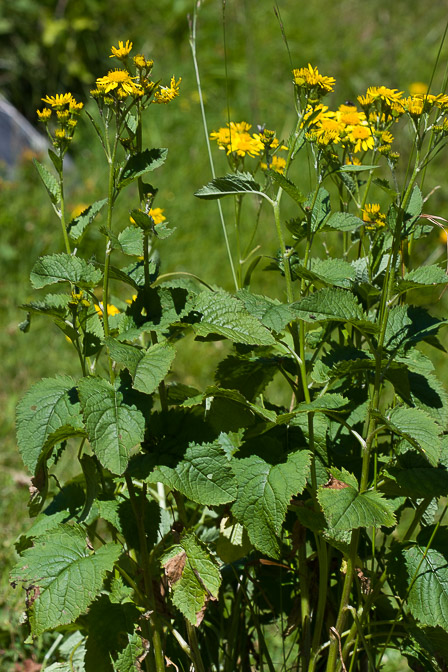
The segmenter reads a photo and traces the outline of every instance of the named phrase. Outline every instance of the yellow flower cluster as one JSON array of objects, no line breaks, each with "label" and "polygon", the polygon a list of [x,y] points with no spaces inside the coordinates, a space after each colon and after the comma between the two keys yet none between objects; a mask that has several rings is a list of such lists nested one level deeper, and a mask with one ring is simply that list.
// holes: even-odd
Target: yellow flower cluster
[{"label": "yellow flower cluster", "polygon": [[385,226],[386,222],[386,215],[383,213],[381,213],[381,209],[379,203],[369,203],[371,204],[366,204],[362,210],[362,218],[365,224],[366,229],[372,230],[376,228],[381,228]]},{"label": "yellow flower cluster", "polygon": [[304,117],[304,124],[307,129],[307,138],[322,146],[333,144],[340,144],[351,152],[355,153],[374,148],[375,140],[365,113],[359,110],[353,105],[340,105],[338,111],[331,111],[325,105],[309,106]]},{"label": "yellow flower cluster", "polygon": [[[62,152],[66,150],[73,137],[75,129],[77,125],[77,117],[83,108],[83,103],[77,101],[70,93],[52,95],[48,95],[41,100],[50,106],[37,111],[38,119],[46,125],[47,131],[53,145]],[[56,123],[53,133],[50,131],[49,124],[50,120],[54,120]]]},{"label": "yellow flower cluster", "polygon": [[303,90],[310,94],[315,94],[319,97],[334,90],[335,79],[332,77],[321,75],[318,71],[317,67],[313,67],[308,63],[308,67],[293,69],[294,84],[298,87],[299,90]]},{"label": "yellow flower cluster", "polygon": [[113,104],[116,100],[121,101],[133,97],[135,101],[141,99],[145,103],[168,103],[179,95],[180,78],[176,81],[173,75],[169,86],[164,86],[154,82],[150,78],[153,62],[141,54],[134,56],[130,63],[128,58],[134,44],[128,40],[124,42],[119,40],[118,47],[112,46],[110,57],[121,61],[123,67],[109,70],[106,76],[97,78],[95,89],[91,90],[91,95],[101,104]]},{"label": "yellow flower cluster", "polygon": [[251,125],[244,121],[239,122],[230,122],[224,127],[210,133],[210,139],[215,140],[219,148],[226,151],[227,155],[231,155],[237,159],[243,158],[247,155],[253,157],[264,155],[267,160],[260,163],[261,168],[264,170],[271,169],[283,173],[286,165],[286,159],[275,155],[271,156],[271,152],[278,150],[287,150],[287,147],[281,146],[273,131],[266,129],[260,129],[260,133],[250,133]]}]

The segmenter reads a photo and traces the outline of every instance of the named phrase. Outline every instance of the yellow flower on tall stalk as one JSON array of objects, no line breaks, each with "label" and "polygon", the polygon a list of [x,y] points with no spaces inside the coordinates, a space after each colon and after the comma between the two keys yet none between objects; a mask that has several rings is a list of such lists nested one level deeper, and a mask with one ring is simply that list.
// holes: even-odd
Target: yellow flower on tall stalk
[{"label": "yellow flower on tall stalk", "polygon": [[375,143],[374,138],[370,129],[368,126],[355,126],[350,129],[346,136],[347,141],[354,145],[353,150],[356,153],[362,151],[366,151],[374,148]]},{"label": "yellow flower on tall stalk", "polygon": [[210,132],[210,139],[216,140],[220,149],[226,150],[226,154],[235,154],[238,156],[243,157],[247,154],[252,157],[256,156],[264,152],[265,146],[261,140],[259,134],[250,134],[251,125],[244,121],[242,122],[229,122],[226,127],[222,127],[217,131]]},{"label": "yellow flower on tall stalk", "polygon": [[58,109],[62,109],[66,105],[71,103],[74,99],[71,93],[67,93],[63,94],[57,94],[54,96],[50,96],[48,95],[44,98],[41,100],[46,103],[52,107]]},{"label": "yellow flower on tall stalk", "polygon": [[362,217],[364,224],[365,222],[366,229],[372,230],[376,228],[381,228],[385,226],[386,222],[386,216],[383,212],[382,214],[380,204],[376,203],[370,203],[365,205],[362,211]]},{"label": "yellow flower on tall stalk", "polygon": [[133,47],[133,43],[127,40],[125,45],[123,41],[119,41],[119,45],[118,48],[113,46],[111,48],[112,54],[108,57],[112,58],[115,57],[121,60],[125,59],[129,54]]},{"label": "yellow flower on tall stalk", "polygon": [[423,113],[425,106],[425,102],[427,107],[431,107],[431,104],[428,105],[426,100],[422,97],[418,96],[412,96],[402,100],[401,102],[406,112],[413,117],[419,117]]},{"label": "yellow flower on tall stalk", "polygon": [[154,96],[153,102],[160,104],[167,104],[179,95],[179,89],[181,78],[176,82],[175,77],[172,75],[169,87],[160,85]]},{"label": "yellow flower on tall stalk", "polygon": [[132,95],[136,91],[141,90],[140,84],[133,82],[138,78],[132,76],[125,69],[116,69],[108,72],[106,76],[97,79],[96,82],[97,87],[105,94],[113,91],[119,94],[123,92],[128,95]]},{"label": "yellow flower on tall stalk", "polygon": [[[120,311],[117,307],[112,304],[107,304],[107,315],[109,316],[113,316],[120,313]],[[95,309],[99,316],[100,317],[104,316],[103,315],[103,311],[104,307],[102,303],[101,302],[98,304],[94,304]]]},{"label": "yellow flower on tall stalk", "polygon": [[293,69],[293,74],[294,82],[297,87],[309,90],[314,90],[321,95],[323,95],[334,90],[335,78],[328,76],[321,75],[316,67],[311,66],[309,63],[307,67]]},{"label": "yellow flower on tall stalk", "polygon": [[[269,164],[269,169],[282,174],[284,173],[286,165],[286,158],[275,155],[271,159],[270,166]],[[260,166],[262,170],[267,170],[268,166],[266,162],[260,162]]]}]

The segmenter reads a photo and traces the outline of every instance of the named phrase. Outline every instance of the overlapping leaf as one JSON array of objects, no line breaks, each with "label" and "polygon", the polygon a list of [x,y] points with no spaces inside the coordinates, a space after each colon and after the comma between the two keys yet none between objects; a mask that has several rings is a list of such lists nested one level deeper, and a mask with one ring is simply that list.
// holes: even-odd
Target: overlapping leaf
[{"label": "overlapping leaf", "polygon": [[113,385],[102,378],[82,378],[79,383],[79,395],[89,440],[93,450],[103,466],[116,474],[122,474],[126,469],[132,450],[142,441],[144,436],[145,422],[143,414],[133,405],[127,405],[118,379]]},{"label": "overlapping leaf", "polygon": [[25,465],[34,473],[41,459],[51,447],[71,436],[79,435],[84,433],[83,421],[80,411],[80,406],[72,377],[67,376],[58,376],[54,378],[43,379],[30,388],[17,406],[16,417],[18,447]]},{"label": "overlapping leaf", "polygon": [[86,532],[81,526],[60,525],[38,539],[33,547],[24,551],[19,562],[12,571],[11,579],[33,584],[34,600],[31,608],[30,619],[33,634],[38,635],[47,630],[72,622],[85,611],[101,590],[106,571],[111,571],[121,552],[120,545],[109,543],[92,552],[86,544]]},{"label": "overlapping leaf", "polygon": [[259,185],[254,179],[251,173],[244,173],[237,171],[236,173],[228,174],[223,177],[219,177],[215,178],[206,185],[196,191],[194,195],[203,199],[214,199],[221,198],[227,195],[243,194],[248,193],[255,193],[260,195],[264,195]]},{"label": "overlapping leaf", "polygon": [[233,515],[245,526],[251,541],[257,549],[271,557],[278,558],[280,552],[279,537],[281,529],[291,497],[301,492],[305,486],[309,471],[310,459],[310,453],[304,450],[289,455],[286,462],[274,465],[270,464],[258,456],[232,460],[232,465],[238,484],[238,497],[232,508]]},{"label": "overlapping leaf", "polygon": [[396,407],[382,418],[387,427],[410,442],[432,465],[436,466],[440,457],[441,446],[440,431],[435,421],[422,410],[415,408]]},{"label": "overlapping leaf", "polygon": [[412,614],[421,624],[435,627],[439,626],[448,632],[448,573],[447,558],[435,549],[426,549],[416,545],[411,547],[403,552],[404,559],[407,572],[409,591],[407,601]]},{"label": "overlapping leaf", "polygon": [[79,257],[67,254],[60,253],[46,256],[39,258],[32,269],[30,277],[32,285],[35,289],[39,289],[51,284],[69,282],[79,287],[86,288],[91,288],[96,286],[101,279],[102,275],[101,270]]}]

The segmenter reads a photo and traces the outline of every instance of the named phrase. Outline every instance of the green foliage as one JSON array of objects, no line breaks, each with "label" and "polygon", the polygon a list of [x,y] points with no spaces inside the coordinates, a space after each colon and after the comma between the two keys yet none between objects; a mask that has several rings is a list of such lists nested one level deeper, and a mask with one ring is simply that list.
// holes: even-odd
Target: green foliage
[{"label": "green foliage", "polygon": [[[425,290],[446,284],[446,274],[435,262],[415,269],[413,246],[425,203],[423,169],[447,141],[445,99],[405,99],[397,90],[370,91],[361,111],[348,104],[333,112],[317,104],[334,85],[310,66],[293,71],[295,125],[285,145],[263,126],[251,135],[249,124],[230,125],[217,134],[231,171],[196,190],[198,201],[234,199],[235,237],[229,241],[224,214],[222,221],[234,292],[203,281],[196,266],[193,273],[159,273],[170,230],[156,215],[157,188],[143,181],[144,175],[170,163],[166,149],[143,147],[143,123],[154,102],[170,103],[179,93],[175,77],[168,86],[152,80],[152,60],[129,57],[130,45],[120,43],[117,56],[123,69],[109,72],[92,93],[97,109],[87,113],[104,154],[108,173],[101,196],[74,218],[67,218],[64,158],[73,137],[76,100],[46,100],[56,117],[56,131],[46,118],[53,173],[41,163],[35,163],[61,227],[63,252],[41,254],[30,274],[34,290],[53,290],[23,305],[32,318],[45,317],[61,330],[79,370],[35,382],[16,407],[18,451],[32,476],[30,512],[37,519],[16,545],[20,557],[10,577],[27,591],[28,621],[32,637],[55,630],[74,633],[52,660],[54,669],[73,667],[76,650],[79,669],[162,672],[169,666],[199,670],[274,669],[271,631],[281,631],[284,670],[291,668],[285,650],[290,649],[301,672],[333,671],[350,664],[351,669],[381,668],[384,652],[393,647],[442,671],[447,662],[436,651],[440,628],[447,629],[447,545],[441,524],[446,513],[448,396],[427,351],[443,351],[437,332],[447,323],[422,306]],[[277,248],[269,257],[269,289],[256,294],[250,286],[265,254],[257,254],[262,207],[270,207]],[[408,120],[414,144],[408,171],[399,173],[389,130],[403,116]],[[177,368],[182,357],[204,362],[209,347],[221,358],[196,389],[189,377],[179,378]],[[295,216],[284,226],[282,191]],[[138,201],[120,210],[126,192]],[[102,247],[100,256],[89,249],[92,238]],[[198,5],[194,13],[191,39],[193,48]],[[310,161],[307,180],[301,162]]]}]

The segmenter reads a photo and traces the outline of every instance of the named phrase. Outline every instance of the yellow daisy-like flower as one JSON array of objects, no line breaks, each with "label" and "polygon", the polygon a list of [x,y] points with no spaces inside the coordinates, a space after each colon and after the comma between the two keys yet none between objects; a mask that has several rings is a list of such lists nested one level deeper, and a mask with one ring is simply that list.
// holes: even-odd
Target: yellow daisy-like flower
[{"label": "yellow daisy-like flower", "polygon": [[366,122],[366,117],[364,112],[359,112],[355,105],[341,105],[336,113],[336,117],[340,122],[346,126],[353,126],[367,123]]},{"label": "yellow daisy-like flower", "polygon": [[362,219],[365,224],[367,229],[373,229],[377,227],[381,228],[385,226],[386,220],[386,215],[383,213],[381,213],[381,206],[377,203],[369,203],[371,204],[366,204],[362,210]]},{"label": "yellow daisy-like flower", "polygon": [[[285,158],[274,155],[271,160],[269,168],[274,171],[283,174],[286,166],[286,160]],[[267,162],[261,162],[260,167],[264,170],[268,169]]]},{"label": "yellow daisy-like flower", "polygon": [[420,116],[423,113],[425,100],[419,96],[414,96],[403,99],[402,103],[404,108],[411,116],[416,117]]},{"label": "yellow daisy-like flower", "polygon": [[347,134],[346,138],[350,143],[354,144],[353,150],[355,153],[361,151],[366,151],[374,148],[374,138],[370,130],[367,126],[359,126],[361,125],[352,127]]},{"label": "yellow daisy-like flower", "polygon": [[52,114],[52,113],[51,109],[47,108],[42,109],[44,110],[37,110],[38,120],[43,122],[46,123],[50,118]]},{"label": "yellow daisy-like flower", "polygon": [[[108,316],[112,316],[118,314],[120,311],[117,307],[112,304],[108,304],[107,307],[107,314]],[[101,318],[103,315],[103,303],[102,305],[101,301],[99,305],[95,304],[94,305],[96,311]]]},{"label": "yellow daisy-like flower", "polygon": [[63,139],[67,137],[65,128],[56,128],[55,133],[55,137],[58,139]]},{"label": "yellow daisy-like flower", "polygon": [[315,89],[320,90],[321,93],[326,93],[334,90],[335,79],[332,77],[321,75],[318,71],[317,67],[313,68],[309,63],[308,67],[293,69],[294,82],[299,88]]},{"label": "yellow daisy-like flower", "polygon": [[148,213],[152,218],[154,222],[155,225],[157,225],[165,221],[166,221],[166,217],[163,215],[164,209],[160,208],[151,208]]},{"label": "yellow daisy-like flower", "polygon": [[167,104],[179,95],[179,89],[181,78],[176,82],[175,78],[176,77],[172,76],[169,87],[164,86],[160,86],[158,90],[156,91],[153,102],[160,104]]},{"label": "yellow daisy-like flower", "polygon": [[72,114],[76,114],[80,112],[83,108],[84,106],[82,102],[77,102],[73,97],[69,104],[69,112]]},{"label": "yellow daisy-like flower", "polygon": [[127,57],[132,49],[133,43],[127,40],[125,45],[123,41],[119,41],[119,45],[118,48],[112,46],[111,48],[112,54],[108,57],[112,58],[115,57],[121,59],[123,59]]},{"label": "yellow daisy-like flower", "polygon": [[323,144],[338,143],[341,139],[340,135],[343,130],[343,126],[337,119],[328,117],[322,119],[318,124],[316,130],[316,139],[319,144]]},{"label": "yellow daisy-like flower", "polygon": [[394,103],[400,102],[403,92],[396,89],[391,89],[384,86],[378,87],[369,87],[367,90],[367,97],[368,97],[374,100],[381,100],[385,102],[390,105]]},{"label": "yellow daisy-like flower", "polygon": [[41,100],[46,103],[52,107],[61,109],[64,105],[69,104],[74,100],[71,93],[67,93],[65,94],[57,94],[54,96],[50,96],[48,95],[44,98]]},{"label": "yellow daisy-like flower", "polygon": [[257,134],[251,135],[249,132],[251,125],[244,121],[242,122],[231,122],[225,127],[221,128],[217,131],[211,132],[210,137],[212,140],[216,140],[220,149],[225,149],[228,154],[234,153],[243,158],[246,154],[253,157],[265,151],[264,150],[265,146]]},{"label": "yellow daisy-like flower", "polygon": [[142,88],[137,84],[133,82],[137,77],[132,77],[125,69],[116,69],[108,72],[106,76],[97,79],[96,84],[106,94],[117,89],[123,91],[129,95],[133,94],[136,88]]}]

